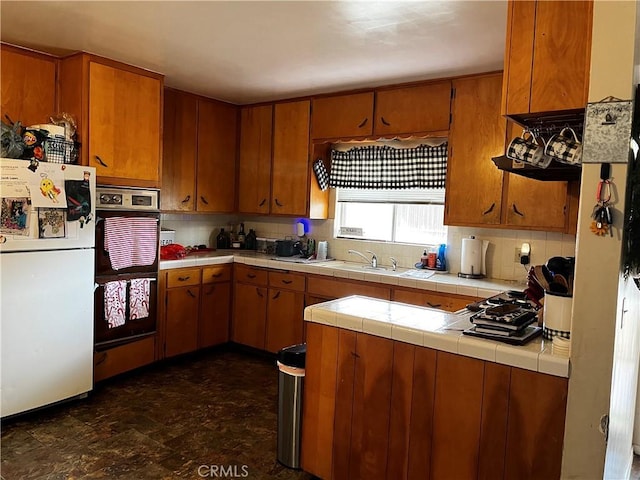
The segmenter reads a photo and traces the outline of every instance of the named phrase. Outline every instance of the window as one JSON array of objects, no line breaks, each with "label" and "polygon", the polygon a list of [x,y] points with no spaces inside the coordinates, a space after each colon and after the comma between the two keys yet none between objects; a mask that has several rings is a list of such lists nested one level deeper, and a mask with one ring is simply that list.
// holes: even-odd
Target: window
[{"label": "window", "polygon": [[336,237],[416,244],[434,244],[446,243],[447,229],[443,226],[446,166],[448,149],[446,139],[423,139],[418,141],[371,143],[355,148],[351,145],[336,145],[332,152],[332,167],[330,185],[337,188],[335,232]]},{"label": "window", "polygon": [[336,237],[416,244],[434,244],[446,243],[447,227],[443,225],[445,189],[377,190],[366,190],[337,188],[337,196],[335,231]]}]

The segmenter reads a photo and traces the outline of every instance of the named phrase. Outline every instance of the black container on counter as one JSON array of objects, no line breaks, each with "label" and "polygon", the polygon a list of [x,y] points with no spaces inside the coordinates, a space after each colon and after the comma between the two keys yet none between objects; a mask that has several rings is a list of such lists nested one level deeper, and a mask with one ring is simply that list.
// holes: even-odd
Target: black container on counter
[{"label": "black container on counter", "polygon": [[216,248],[219,249],[227,249],[231,248],[231,242],[229,234],[225,232],[224,228],[221,228],[220,232],[216,238]]},{"label": "black container on counter", "polygon": [[250,229],[248,234],[246,235],[244,248],[247,250],[256,250],[257,248],[257,237],[254,230]]}]

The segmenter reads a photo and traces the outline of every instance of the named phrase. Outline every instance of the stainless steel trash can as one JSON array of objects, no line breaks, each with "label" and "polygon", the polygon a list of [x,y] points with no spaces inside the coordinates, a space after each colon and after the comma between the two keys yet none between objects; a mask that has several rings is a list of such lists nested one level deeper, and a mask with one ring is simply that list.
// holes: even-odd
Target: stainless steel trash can
[{"label": "stainless steel trash can", "polygon": [[277,441],[277,460],[288,468],[300,469],[300,457],[302,405],[305,369],[306,343],[287,347],[279,351],[277,363],[279,370],[278,422]]}]

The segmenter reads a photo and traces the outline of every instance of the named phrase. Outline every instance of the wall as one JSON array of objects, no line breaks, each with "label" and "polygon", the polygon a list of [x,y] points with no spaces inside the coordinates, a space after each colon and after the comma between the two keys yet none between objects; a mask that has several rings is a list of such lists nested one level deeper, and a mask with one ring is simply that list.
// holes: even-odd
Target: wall
[{"label": "wall", "polygon": [[[590,232],[594,190],[599,179],[600,165],[583,165],[576,256],[576,268],[572,322],[572,349],[562,471],[562,477],[568,479],[588,479],[603,478],[606,447],[605,437],[599,430],[601,416],[609,413],[616,328],[621,323],[619,310],[622,214],[614,215],[615,237],[598,237]],[[636,2],[596,0],[594,6],[589,102],[596,102],[610,95],[623,99],[631,99],[636,11]],[[626,164],[614,164],[612,170],[612,176],[618,191],[619,200],[616,205],[616,211],[623,211],[627,171]],[[627,423],[631,423],[631,416],[627,416]]]},{"label": "wall", "polygon": [[[447,259],[452,273],[458,273],[460,266],[460,250],[462,238],[472,235],[490,242],[487,257],[487,271],[489,277],[509,280],[526,281],[527,270],[521,265],[515,262],[515,249],[525,242],[531,243],[531,261],[532,265],[545,263],[547,259],[553,256],[573,256],[575,251],[575,236],[555,233],[455,227],[450,227],[448,231],[448,242]],[[162,218],[162,227],[176,230],[176,242],[185,245],[207,244],[215,247],[215,238],[221,227],[228,231],[231,226],[243,220],[246,232],[253,227],[259,237],[278,238],[295,235],[295,219],[264,217],[247,217],[204,215],[184,215],[164,214]],[[362,241],[362,240],[333,239],[334,220],[312,221],[310,236],[316,239],[329,241],[329,256],[342,260],[361,261],[358,257],[348,254],[349,248],[361,251],[371,250],[377,253],[381,265],[390,265],[390,256],[394,256],[398,261],[399,267],[410,268],[420,259],[425,246]]]}]

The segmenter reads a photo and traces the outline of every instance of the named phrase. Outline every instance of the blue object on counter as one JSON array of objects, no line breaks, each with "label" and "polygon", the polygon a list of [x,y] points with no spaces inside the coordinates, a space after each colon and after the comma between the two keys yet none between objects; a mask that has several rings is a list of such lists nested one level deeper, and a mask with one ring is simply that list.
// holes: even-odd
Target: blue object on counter
[{"label": "blue object on counter", "polygon": [[447,268],[446,263],[446,259],[445,255],[446,249],[446,244],[440,244],[436,261],[436,269],[442,271],[446,271]]}]

